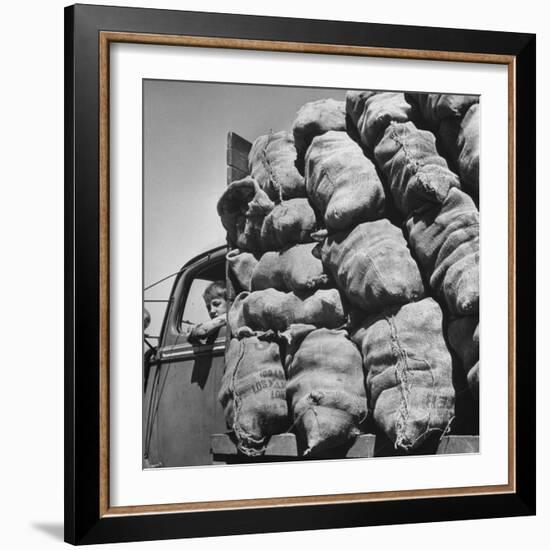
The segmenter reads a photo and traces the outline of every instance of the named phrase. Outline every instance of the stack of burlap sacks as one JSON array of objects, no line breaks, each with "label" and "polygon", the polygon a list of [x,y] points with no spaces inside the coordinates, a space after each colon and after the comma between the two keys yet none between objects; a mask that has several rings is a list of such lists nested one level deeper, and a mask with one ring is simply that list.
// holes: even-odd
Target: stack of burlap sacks
[{"label": "stack of burlap sacks", "polygon": [[[228,186],[217,206],[231,249],[227,256],[231,277],[240,289],[228,314],[230,339],[220,397],[229,427],[234,431],[240,451],[253,457],[263,453],[272,434],[295,432],[301,453],[314,455],[346,443],[364,431],[370,414],[377,430],[385,434],[400,451],[413,451],[433,433],[444,434],[454,417],[453,364],[446,337],[467,365],[473,366],[478,299],[477,250],[477,207],[460,189],[460,180],[437,153],[434,135],[417,129],[411,119],[418,110],[400,93],[348,92],[346,103],[329,99],[306,104],[298,113],[291,132],[278,132],[257,138],[249,154],[249,176]],[[406,223],[404,232],[396,224],[395,209]]]}]

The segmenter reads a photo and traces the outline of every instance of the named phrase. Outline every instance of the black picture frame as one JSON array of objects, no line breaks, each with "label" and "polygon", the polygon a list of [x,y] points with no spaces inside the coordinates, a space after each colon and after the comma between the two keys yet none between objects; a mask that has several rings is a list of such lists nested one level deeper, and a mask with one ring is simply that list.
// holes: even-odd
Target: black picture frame
[{"label": "black picture frame", "polygon": [[[65,8],[65,422],[65,541],[74,544],[87,544],[330,528],[535,515],[536,428],[535,409],[535,143],[536,129],[535,92],[536,36],[531,34],[330,21],[85,5],[76,5]],[[512,410],[515,427],[515,491],[504,494],[452,496],[361,502],[122,515],[102,514],[100,498],[100,336],[100,35],[102,31],[190,36],[412,50],[511,55],[515,73],[515,241],[516,245],[514,294],[516,307],[515,342],[515,402]]]}]

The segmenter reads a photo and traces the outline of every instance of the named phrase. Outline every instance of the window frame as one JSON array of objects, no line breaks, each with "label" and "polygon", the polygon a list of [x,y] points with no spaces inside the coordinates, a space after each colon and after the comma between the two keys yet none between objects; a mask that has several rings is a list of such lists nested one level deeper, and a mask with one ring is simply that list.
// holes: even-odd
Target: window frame
[{"label": "window frame", "polygon": [[188,358],[208,354],[221,355],[225,348],[225,336],[218,337],[214,342],[202,345],[193,345],[183,338],[184,334],[180,328],[183,315],[193,281],[201,275],[207,268],[211,268],[213,264],[220,263],[224,264],[225,273],[225,256],[227,252],[227,246],[223,245],[212,249],[200,256],[193,259],[182,268],[175,281],[171,291],[168,307],[162,324],[157,357],[160,362],[170,360]]}]

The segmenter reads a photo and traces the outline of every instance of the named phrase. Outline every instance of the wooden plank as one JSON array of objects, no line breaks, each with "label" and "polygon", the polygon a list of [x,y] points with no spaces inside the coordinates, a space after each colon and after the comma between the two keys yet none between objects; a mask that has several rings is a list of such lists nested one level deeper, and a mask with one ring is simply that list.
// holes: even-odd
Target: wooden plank
[{"label": "wooden plank", "polygon": [[265,456],[289,456],[298,457],[298,452],[295,434],[290,433],[273,436],[271,438],[266,449]]},{"label": "wooden plank", "polygon": [[454,454],[475,453],[479,453],[479,436],[463,435],[458,435],[456,436],[444,436],[440,442],[436,454]]},{"label": "wooden plank", "polygon": [[227,183],[228,185],[234,181],[239,180],[247,176],[248,174],[234,167],[228,165],[227,170]]},{"label": "wooden plank", "polygon": [[352,445],[349,449],[346,455],[346,458],[370,458],[374,456],[374,453],[376,437],[374,434],[365,434],[357,437]]},{"label": "wooden plank", "polygon": [[211,450],[212,454],[217,455],[237,454],[237,450],[236,446],[231,439],[228,434],[221,433],[211,435]]},{"label": "wooden plank", "polygon": [[[475,453],[479,452],[479,436],[463,435],[465,436],[446,436],[441,439],[435,454],[454,454]],[[295,434],[288,433],[272,436],[269,442],[264,457],[294,457],[299,458]],[[346,458],[369,458],[374,456],[376,436],[372,434],[365,434],[358,437],[345,454]],[[236,445],[227,433],[212,435],[211,446],[213,455],[226,455],[235,456],[239,454]]]},{"label": "wooden plank", "polygon": [[[299,458],[297,444],[295,435],[291,433],[272,436],[264,453],[263,457],[292,457]],[[345,456],[349,458],[365,458],[374,456],[375,439],[375,435],[368,434],[357,437],[354,442],[348,450]],[[226,455],[238,455],[238,449],[228,433],[222,434],[213,434],[211,440],[211,448],[213,456]]]},{"label": "wooden plank", "polygon": [[[269,442],[265,452],[263,456],[279,456],[296,457],[298,456],[296,440],[294,434],[281,434],[272,437]],[[236,445],[228,433],[222,434],[213,434],[211,440],[211,449],[213,455],[238,455],[238,450]]]},{"label": "wooden plank", "polygon": [[239,170],[248,174],[249,173],[248,158],[248,154],[245,153],[236,149],[227,148],[227,165],[238,169]]},{"label": "wooden plank", "polygon": [[227,182],[228,186],[232,182],[245,177],[249,174],[248,163],[248,155],[251,148],[252,144],[234,132],[229,132],[227,138],[227,150],[226,154],[227,172]]},{"label": "wooden plank", "polygon": [[240,152],[247,157],[252,145],[249,141],[244,138],[233,132],[228,132],[227,141],[227,150],[235,150]]}]

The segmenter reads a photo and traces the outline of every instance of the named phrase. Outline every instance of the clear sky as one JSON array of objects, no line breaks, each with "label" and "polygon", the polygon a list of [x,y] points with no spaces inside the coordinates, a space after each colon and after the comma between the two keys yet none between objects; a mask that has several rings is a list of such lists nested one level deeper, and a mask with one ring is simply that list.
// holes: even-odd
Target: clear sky
[{"label": "clear sky", "polygon": [[[346,90],[194,82],[145,80],[144,85],[144,127],[143,131],[144,159],[144,286],[148,285],[177,270],[192,257],[212,247],[225,242],[225,233],[216,212],[216,204],[226,185],[226,148],[227,132],[232,131],[251,141],[270,131],[290,130],[297,111],[306,102],[329,97],[344,100]],[[148,333],[158,335],[164,312],[164,304],[146,304],[153,318]],[[168,299],[173,278],[144,293],[147,299]]]}]

